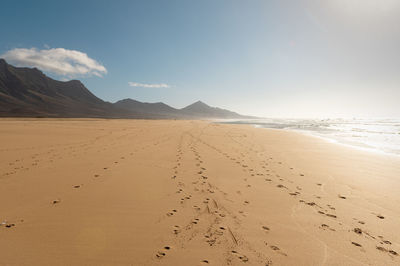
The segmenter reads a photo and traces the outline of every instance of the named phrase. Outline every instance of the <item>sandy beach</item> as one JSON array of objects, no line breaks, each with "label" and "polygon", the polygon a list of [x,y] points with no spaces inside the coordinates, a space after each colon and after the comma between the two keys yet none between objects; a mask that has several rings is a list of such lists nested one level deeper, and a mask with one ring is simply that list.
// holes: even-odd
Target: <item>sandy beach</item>
[{"label": "sandy beach", "polygon": [[224,125],[203,121],[146,120],[36,119],[1,119],[0,124],[0,231],[0,265],[400,265],[400,157],[357,150],[298,133],[271,129],[259,129],[243,125]]}]

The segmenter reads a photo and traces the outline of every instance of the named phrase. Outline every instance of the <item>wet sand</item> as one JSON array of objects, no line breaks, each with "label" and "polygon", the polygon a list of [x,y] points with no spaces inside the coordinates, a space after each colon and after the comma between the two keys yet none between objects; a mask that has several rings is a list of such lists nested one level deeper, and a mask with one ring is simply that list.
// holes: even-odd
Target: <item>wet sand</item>
[{"label": "wet sand", "polygon": [[355,150],[298,133],[275,130],[258,129],[241,125],[223,125],[200,121],[96,120],[24,120],[2,119],[0,123],[0,229],[0,265],[400,265],[400,158]]}]

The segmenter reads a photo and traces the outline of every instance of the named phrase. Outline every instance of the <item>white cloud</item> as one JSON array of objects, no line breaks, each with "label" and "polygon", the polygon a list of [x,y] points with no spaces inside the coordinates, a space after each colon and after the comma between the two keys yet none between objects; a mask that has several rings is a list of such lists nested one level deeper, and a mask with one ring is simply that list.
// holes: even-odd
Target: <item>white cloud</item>
[{"label": "white cloud", "polygon": [[12,64],[21,67],[36,67],[42,70],[64,76],[72,77],[79,76],[89,76],[93,75],[101,77],[102,75],[107,73],[107,69],[95,60],[91,58],[85,53],[79,51],[60,48],[47,49],[39,50],[35,48],[25,49],[27,48],[17,48],[8,51],[0,56]]},{"label": "white cloud", "polygon": [[128,82],[129,86],[134,87],[152,88],[170,88],[171,86],[167,84],[163,83],[157,84],[149,84],[133,82]]}]

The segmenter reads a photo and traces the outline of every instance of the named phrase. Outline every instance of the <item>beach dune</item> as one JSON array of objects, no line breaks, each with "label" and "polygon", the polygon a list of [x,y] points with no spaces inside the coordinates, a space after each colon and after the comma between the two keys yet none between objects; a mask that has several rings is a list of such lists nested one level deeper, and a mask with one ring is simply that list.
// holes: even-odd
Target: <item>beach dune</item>
[{"label": "beach dune", "polygon": [[29,119],[2,119],[0,125],[0,265],[400,265],[400,161],[399,157],[357,150],[298,133],[271,129],[259,129],[243,125],[225,125],[202,121],[153,120]]}]

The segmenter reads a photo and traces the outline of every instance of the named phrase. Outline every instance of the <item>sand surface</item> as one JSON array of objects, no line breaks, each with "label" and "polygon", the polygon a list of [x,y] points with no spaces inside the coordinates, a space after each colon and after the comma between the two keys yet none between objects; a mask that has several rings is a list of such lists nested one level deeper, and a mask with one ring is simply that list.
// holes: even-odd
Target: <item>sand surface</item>
[{"label": "sand surface", "polygon": [[400,158],[363,152],[292,132],[260,129],[238,125],[222,125],[198,121],[70,120],[0,120],[0,224],[0,265],[400,265],[400,201]]}]

